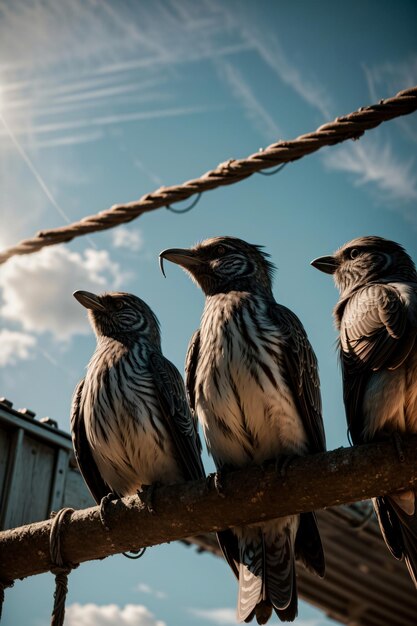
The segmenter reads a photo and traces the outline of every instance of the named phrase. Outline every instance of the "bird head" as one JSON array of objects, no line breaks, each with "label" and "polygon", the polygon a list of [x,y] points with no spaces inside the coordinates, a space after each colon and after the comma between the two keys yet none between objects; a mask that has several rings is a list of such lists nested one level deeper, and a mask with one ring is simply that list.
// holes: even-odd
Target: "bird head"
[{"label": "bird head", "polygon": [[336,285],[343,296],[369,283],[384,280],[417,281],[416,269],[413,262],[402,246],[392,241],[376,236],[367,236],[355,239],[345,244],[332,255],[316,258],[311,263],[314,267],[328,274],[333,274]]},{"label": "bird head", "polygon": [[114,292],[98,295],[85,291],[75,291],[73,295],[88,311],[90,320],[97,337],[103,336],[118,339],[144,337],[160,345],[160,337],[159,322],[150,308],[144,301],[132,294],[120,292]]},{"label": "bird head", "polygon": [[206,296],[238,290],[253,291],[257,289],[262,289],[270,293],[274,266],[268,259],[269,255],[262,251],[260,246],[254,245],[237,238],[225,236],[208,239],[189,249],[181,249],[175,248],[163,250],[160,254],[160,266],[164,274],[163,263],[165,259],[180,265],[186,270],[202,289]]}]

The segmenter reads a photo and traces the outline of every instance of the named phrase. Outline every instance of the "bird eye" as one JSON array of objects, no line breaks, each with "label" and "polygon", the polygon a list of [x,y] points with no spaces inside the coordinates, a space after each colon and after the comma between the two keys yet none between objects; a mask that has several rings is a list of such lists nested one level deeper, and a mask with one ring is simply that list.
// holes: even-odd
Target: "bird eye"
[{"label": "bird eye", "polygon": [[353,248],[350,252],[350,257],[352,260],[358,257],[359,254],[359,250],[355,248]]},{"label": "bird eye", "polygon": [[218,245],[216,248],[216,253],[221,256],[225,254],[226,252],[226,247],[222,245]]},{"label": "bird eye", "polygon": [[125,306],[123,301],[121,300],[117,300],[115,303],[115,309],[118,310],[118,311],[123,309],[124,307]]}]

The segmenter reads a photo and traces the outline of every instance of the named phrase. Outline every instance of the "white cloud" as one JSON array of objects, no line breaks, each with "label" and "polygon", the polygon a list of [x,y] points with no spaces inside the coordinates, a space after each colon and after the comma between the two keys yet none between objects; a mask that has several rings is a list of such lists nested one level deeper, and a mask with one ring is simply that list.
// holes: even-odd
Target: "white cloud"
[{"label": "white cloud", "polygon": [[145,606],[128,604],[123,609],[114,604],[100,606],[92,603],[82,605],[78,603],[74,603],[66,608],[65,621],[66,626],[166,626],[164,622],[156,619]]},{"label": "white cloud", "polygon": [[167,595],[165,592],[158,590],[153,589],[152,587],[145,583],[138,583],[137,587],[136,588],[139,592],[151,595],[159,599],[166,599]]},{"label": "white cloud", "polygon": [[[377,102],[382,98],[391,97],[401,90],[414,86],[417,82],[417,56],[414,55],[397,62],[388,62],[370,67],[365,65],[363,67],[371,98],[373,102]],[[417,122],[415,116],[403,116],[396,118],[395,122],[403,129],[405,137],[414,142],[417,142]]]},{"label": "white cloud", "polygon": [[333,103],[329,94],[315,77],[306,76],[290,59],[282,47],[277,35],[258,23],[255,16],[248,11],[240,11],[237,4],[234,8],[229,4],[216,2],[212,6],[217,6],[218,10],[223,12],[223,21],[238,28],[242,39],[249,49],[255,50],[261,58],[281,80],[294,90],[305,102],[317,109],[326,120],[331,116],[330,112],[333,108]]},{"label": "white cloud", "polygon": [[326,120],[332,116],[330,112],[333,107],[332,100],[324,88],[317,80],[313,81],[302,74],[299,68],[292,64],[279,43],[275,38],[270,37],[266,37],[261,33],[254,32],[249,34],[249,39],[257,49],[261,57],[279,77],[284,82],[290,86],[304,101],[318,110]]},{"label": "white cloud", "polygon": [[[173,90],[162,88],[169,82],[177,79],[174,67],[209,60],[222,60],[248,52],[254,53],[283,81],[327,119],[332,105],[330,98],[316,78],[304,75],[283,49],[276,34],[259,21],[259,17],[235,4],[210,1],[198,4],[186,1],[170,3],[169,11],[164,2],[153,2],[151,11],[147,3],[119,6],[116,11],[109,3],[100,3],[99,11],[94,1],[73,0],[58,6],[52,1],[21,0],[18,10],[14,5],[0,7],[0,56],[3,60],[5,100],[5,113],[15,134],[25,145],[29,139],[37,148],[76,144],[100,139],[108,126],[145,120],[202,113],[216,108],[189,104],[161,108],[161,102],[172,96]],[[234,93],[238,95],[247,113],[269,138],[282,135],[272,117],[263,107],[260,100],[234,68],[226,67],[225,77]],[[132,110],[132,102],[149,103],[144,110]],[[54,122],[45,123],[44,117],[49,112],[54,114]],[[85,107],[94,109],[91,115],[79,114]],[[56,72],[59,67],[64,80],[57,83]],[[82,61],[82,74],[73,70]],[[75,138],[70,138],[70,131],[78,130]],[[27,45],[24,51],[19,44],[23,39]],[[50,142],[41,138],[52,134]],[[27,56],[26,49],[33,53]]]},{"label": "white cloud", "polygon": [[[2,226],[0,234],[0,248],[15,244],[17,240],[21,239],[34,229],[39,227],[39,222],[44,215],[45,209],[49,204],[44,193],[40,188],[38,183],[33,176],[27,176],[27,166],[17,153],[11,141],[0,141],[0,211],[2,222]],[[24,211],[20,208],[30,206],[30,211]],[[13,148],[13,156],[8,152]],[[5,147],[5,143],[9,146],[9,150]],[[0,129],[4,128],[0,122]],[[21,184],[24,179],[26,184]]]},{"label": "white cloud", "polygon": [[[155,184],[159,186],[163,186],[163,182],[161,178],[156,173],[151,170],[146,166],[145,166],[143,162],[137,158],[132,157],[134,165],[140,170]],[[123,149],[128,149],[123,146],[122,150]]]},{"label": "white cloud", "polygon": [[[154,109],[146,111],[140,111],[128,113],[119,113],[89,118],[82,118],[70,121],[63,121],[36,125],[31,130],[37,134],[52,133],[96,126],[100,127],[104,126],[156,119],[185,116],[217,110],[217,107],[211,106],[181,106],[164,109]],[[17,126],[13,128],[15,136],[27,133],[27,126]]]},{"label": "white cloud", "polygon": [[84,143],[88,143],[94,141],[102,139],[104,135],[100,129],[96,131],[76,134],[72,134],[65,136],[60,136],[50,139],[38,141],[38,139],[36,143],[36,148],[54,148],[64,146],[71,146]]},{"label": "white cloud", "polygon": [[143,248],[144,242],[142,231],[139,229],[133,229],[130,227],[123,226],[119,226],[113,231],[112,236],[112,242],[114,247],[119,248],[126,248],[132,251],[137,252]]},{"label": "white cloud", "polygon": [[29,334],[20,332],[12,331],[8,329],[2,329],[0,332],[0,344],[1,348],[0,353],[0,367],[3,367],[7,365],[15,365],[20,360],[26,360],[30,358],[37,341],[35,337]]},{"label": "white cloud", "polygon": [[189,608],[188,611],[191,614],[197,617],[202,619],[207,620],[215,624],[221,625],[238,624],[236,617],[236,613],[235,609],[231,608],[198,609],[194,608]]},{"label": "white cloud", "polygon": [[246,112],[248,119],[262,132],[266,139],[270,141],[275,140],[282,136],[282,132],[272,117],[266,110],[249,85],[240,72],[230,62],[224,61],[218,61],[217,65],[221,77],[227,82],[237,99],[243,106]]},{"label": "white cloud", "polygon": [[347,143],[340,147],[332,149],[324,155],[324,162],[329,168],[347,172],[355,175],[355,185],[374,185],[383,198],[389,202],[393,200],[405,202],[415,201],[417,197],[417,180],[414,163],[412,159],[405,162],[401,161],[393,152],[389,142],[382,146],[372,138],[368,137],[359,141]]},{"label": "white cloud", "polygon": [[397,62],[388,62],[370,67],[364,66],[365,73],[370,93],[374,101],[378,101],[381,98],[390,97],[396,92],[400,90],[409,88],[415,85],[417,81],[417,56],[412,56]]},{"label": "white cloud", "polygon": [[63,341],[69,340],[75,333],[83,334],[91,332],[86,317],[86,311],[72,298],[72,292],[81,289],[99,293],[108,290],[118,288],[123,277],[118,264],[112,261],[107,251],[86,250],[83,254],[72,252],[63,245],[44,249],[35,255],[16,257],[5,264],[0,275],[0,287],[2,291],[3,304],[0,308],[0,314],[7,319],[20,323],[25,331],[32,331],[38,333],[49,332],[57,339]]},{"label": "white cloud", "polygon": [[[213,623],[219,626],[235,624],[238,624],[235,608],[221,608],[207,609],[187,608],[188,612],[196,617]],[[297,626],[325,626],[328,622],[319,618],[313,618],[305,620],[301,619],[297,620]]]},{"label": "white cloud", "polygon": [[33,162],[18,141],[0,110],[0,121],[4,127],[7,135],[10,139],[20,155],[32,173],[39,185],[50,202],[54,207],[58,213],[69,224],[70,220],[63,209],[59,204],[39,172]]},{"label": "white cloud", "polygon": [[[172,98],[172,90],[161,89],[168,79],[176,80],[171,67],[221,56],[236,54],[247,48],[239,39],[231,41],[227,29],[208,6],[196,10],[191,3],[183,3],[168,10],[163,2],[154,2],[151,11],[146,3],[118,6],[116,11],[109,3],[77,0],[57,6],[53,0],[22,0],[19,7],[0,5],[0,77],[4,93],[3,111],[15,134],[25,145],[29,141],[38,148],[45,147],[45,141],[39,141],[42,134],[55,134],[50,145],[71,145],[67,136],[70,130],[87,128],[90,132],[77,133],[78,143],[97,140],[101,135],[90,131],[99,128],[102,133],[110,125],[199,113],[214,109],[203,106],[177,106],[161,108],[161,102]],[[146,104],[143,110],[133,110],[132,103]],[[53,113],[54,123],[45,123],[44,117]],[[17,40],[24,40],[28,47],[23,51]],[[79,113],[87,108],[93,108],[91,115]],[[58,72],[64,79],[56,81]]]}]

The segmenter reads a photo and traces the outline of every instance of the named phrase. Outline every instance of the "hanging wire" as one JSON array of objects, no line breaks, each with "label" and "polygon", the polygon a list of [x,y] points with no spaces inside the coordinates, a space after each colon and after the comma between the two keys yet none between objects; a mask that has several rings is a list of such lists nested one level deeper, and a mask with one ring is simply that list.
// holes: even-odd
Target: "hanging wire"
[{"label": "hanging wire", "polygon": [[121,553],[124,554],[122,555],[129,559],[136,560],[142,557],[146,550],[146,548],[141,548],[141,549],[137,551],[125,552]]},{"label": "hanging wire", "polygon": [[165,208],[172,212],[178,214],[182,214],[186,213],[190,211],[196,206],[200,199],[202,195],[202,192],[199,192],[196,197],[193,201],[188,207],[181,209],[174,209],[170,204],[165,206],[167,207]]},{"label": "hanging wire", "polygon": [[286,162],[278,166],[275,170],[271,171],[264,171],[260,170],[256,173],[263,175],[264,176],[271,176],[276,174],[282,170],[288,163]]}]

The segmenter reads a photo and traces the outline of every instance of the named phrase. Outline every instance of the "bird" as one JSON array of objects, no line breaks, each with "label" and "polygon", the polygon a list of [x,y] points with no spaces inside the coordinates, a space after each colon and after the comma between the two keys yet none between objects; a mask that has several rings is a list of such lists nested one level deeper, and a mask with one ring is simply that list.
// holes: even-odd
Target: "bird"
[{"label": "bird", "polygon": [[85,378],[79,383],[74,392],[71,413],[71,426],[73,446],[80,471],[95,501],[101,505],[101,517],[105,525],[105,505],[111,500],[138,493],[153,513],[152,498],[145,498],[147,490],[150,497],[155,485],[197,480],[205,476],[201,455],[202,448],[196,423],[189,409],[183,380],[177,368],[162,355],[159,322],[152,310],[144,301],[132,294],[121,292],[112,292],[98,295],[85,291],[77,291],[73,294],[79,303],[88,309],[89,318],[97,339],[96,349],[87,367]]},{"label": "bird", "polygon": [[[325,450],[325,437],[322,419],[317,361],[302,324],[293,312],[275,301],[272,292],[273,265],[261,247],[231,236],[221,236],[208,239],[189,249],[167,249],[160,253],[161,270],[165,259],[181,266],[201,288],[206,297],[200,327],[191,338],[186,359],[186,385],[191,407],[201,423],[208,448],[218,471],[240,468],[253,463],[261,464],[267,460],[321,452]],[[237,620],[248,622],[256,616],[258,624],[266,624],[274,609],[281,621],[293,621],[297,614],[296,556],[304,562],[308,568],[323,577],[325,568],[324,555],[314,513],[302,513],[242,527],[234,527],[218,533],[218,540],[224,556],[238,580]]]},{"label": "bird", "polygon": [[[349,434],[353,445],[392,438],[401,453],[401,436],[406,433],[417,433],[417,272],[413,261],[403,247],[396,242],[376,236],[364,236],[352,240],[345,244],[332,255],[317,258],[311,262],[314,267],[333,276],[340,293],[340,298],[334,309],[335,322],[339,333],[339,350],[342,369],[344,401]],[[392,555],[400,560],[404,559],[413,582],[417,587],[417,525],[416,492],[411,490],[404,491],[373,499],[374,508],[384,540]]]}]

